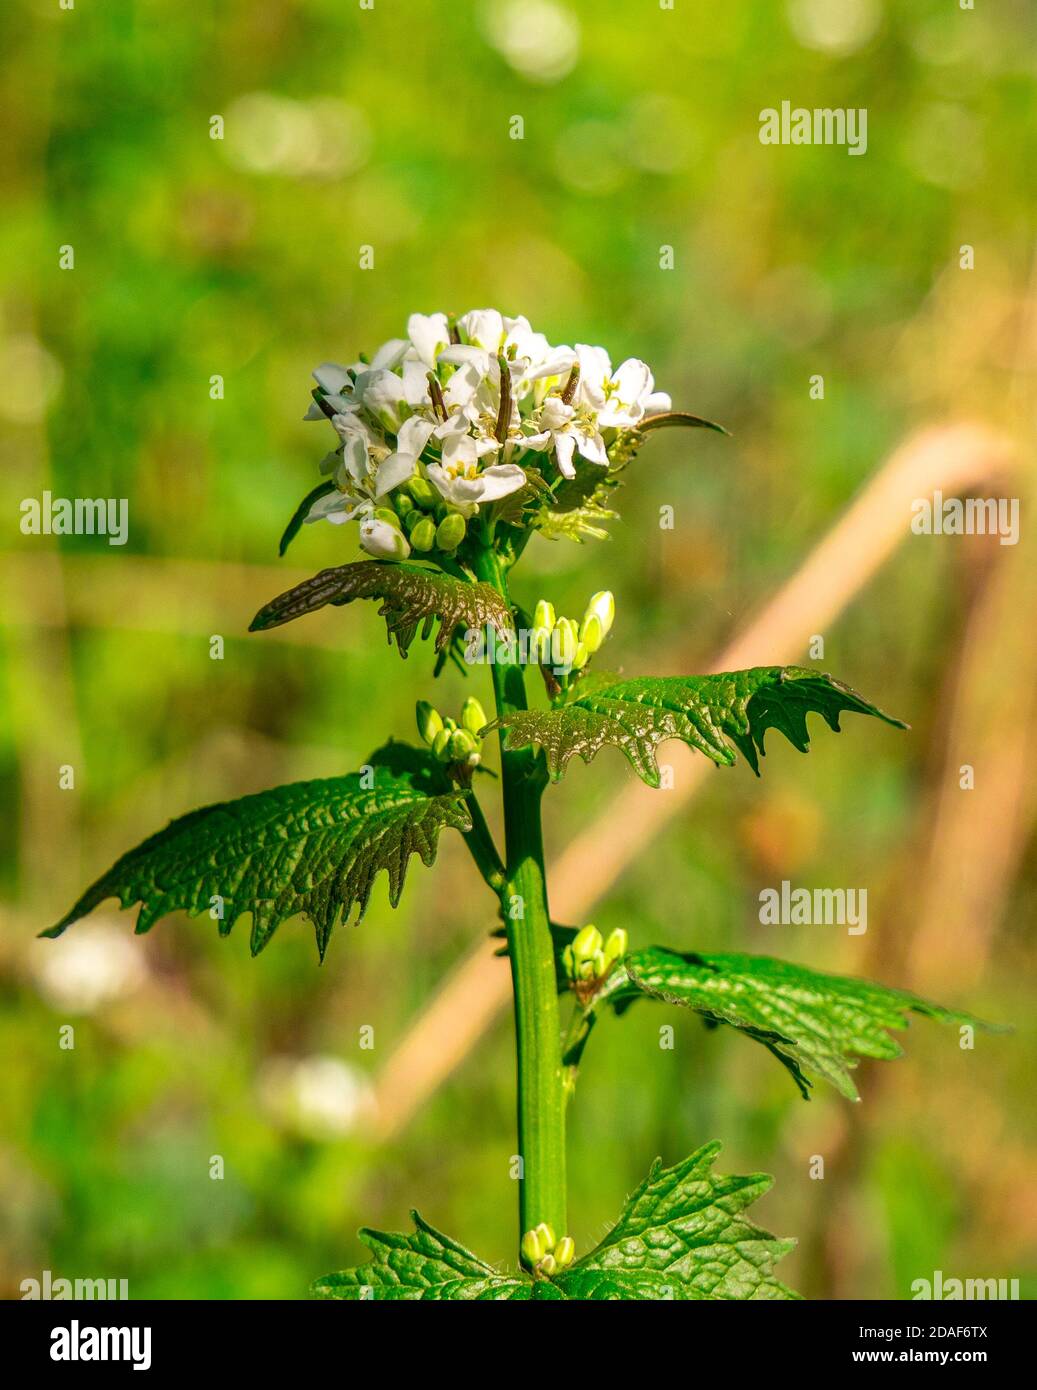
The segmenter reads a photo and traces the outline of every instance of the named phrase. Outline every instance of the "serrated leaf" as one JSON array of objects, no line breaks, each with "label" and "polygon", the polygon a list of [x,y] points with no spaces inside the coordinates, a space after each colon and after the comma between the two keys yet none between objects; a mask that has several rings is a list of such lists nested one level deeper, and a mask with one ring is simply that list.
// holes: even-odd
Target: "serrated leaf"
[{"label": "serrated leaf", "polygon": [[358,921],[365,912],[375,879],[383,868],[389,876],[389,898],[394,907],[401,896],[409,857],[416,852],[427,866],[434,862],[440,830],[449,826],[464,832],[472,828],[464,791],[450,786],[438,765],[418,751],[391,744],[372,759],[371,772],[291,784],[194,811],[174,821],[125,855],[88,889],[64,917],[42,935],[56,937],[106,898],[116,897],[123,908],[141,902],[135,931],[145,933],[163,916],[178,909],[193,915],[211,909],[215,898],[223,901],[219,932],[226,936],[242,913],[252,913],[251,951],[257,955],[283,920],[302,912],[312,918],[321,959],[336,920],[358,906]]},{"label": "serrated leaf", "polygon": [[482,629],[490,624],[502,638],[513,625],[509,608],[492,586],[483,582],[467,581],[414,563],[370,560],[327,569],[273,599],[260,610],[250,624],[250,631],[261,631],[284,624],[328,605],[342,606],[362,598],[382,599],[378,614],[385,618],[390,642],[394,639],[404,657],[420,626],[422,638],[429,636],[436,621],[440,621],[434,648],[441,653],[457,629]]},{"label": "serrated leaf", "polygon": [[594,1250],[552,1281],[565,1297],[578,1299],[773,1300],[799,1297],[773,1276],[773,1266],[796,1242],[776,1238],[748,1221],[742,1213],[769,1189],[773,1180],[765,1174],[720,1177],[711,1170],[721,1146],[714,1141],[671,1168],[663,1168],[660,1159],[626,1203],[618,1222]]},{"label": "serrated leaf", "polygon": [[364,1228],[358,1233],[374,1257],[361,1266],[325,1276],[314,1282],[310,1292],[322,1299],[370,1300],[497,1301],[528,1300],[534,1297],[532,1281],[525,1275],[504,1275],[428,1224],[413,1210],[414,1233],[386,1233]]},{"label": "serrated leaf", "polygon": [[711,675],[622,679],[606,676],[587,677],[575,684],[559,704],[548,710],[520,710],[499,721],[507,730],[505,747],[511,749],[529,746],[544,750],[552,777],[557,781],[571,758],[577,754],[588,764],[605,745],[620,748],[640,777],[652,788],[661,784],[655,750],[665,739],[678,738],[720,765],[733,765],[737,747],[758,775],[766,730],[776,728],[803,753],[809,746],[806,714],[819,712],[833,731],[839,732],[839,716],[844,710],[872,715],[896,727],[907,727],[831,676],[804,668],[772,666]]},{"label": "serrated leaf", "polygon": [[643,996],[694,1010],[712,1022],[728,1024],[765,1045],[791,1072],[805,1099],[810,1099],[808,1072],[827,1080],[850,1100],[860,1099],[850,1072],[861,1058],[889,1060],[902,1056],[903,1049],[887,1030],[907,1028],[910,1012],[940,1021],[988,1027],[969,1015],[941,1007],[912,994],[859,979],[822,973],[762,955],[681,953],[654,947],[629,954],[608,976],[594,1003],[608,1001],[619,1006]]}]

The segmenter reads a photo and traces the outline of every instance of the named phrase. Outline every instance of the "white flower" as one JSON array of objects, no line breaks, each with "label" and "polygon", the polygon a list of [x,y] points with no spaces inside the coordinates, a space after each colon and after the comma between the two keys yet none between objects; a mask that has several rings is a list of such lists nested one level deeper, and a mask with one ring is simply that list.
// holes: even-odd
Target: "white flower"
[{"label": "white flower", "polygon": [[404,420],[411,412],[411,407],[407,399],[402,379],[389,369],[378,368],[365,371],[357,376],[355,387],[356,397],[363,408],[388,432],[395,434]]},{"label": "white flower", "polygon": [[370,515],[360,522],[359,537],[361,547],[374,558],[400,560],[405,559],[410,555],[411,549],[407,540],[397,528],[388,522]]},{"label": "white flower", "polygon": [[578,344],[575,352],[580,369],[576,400],[597,413],[599,428],[634,428],[649,411],[670,409],[669,397],[661,393],[654,393],[654,378],[648,366],[638,359],[626,359],[613,374],[609,356],[603,348]]},{"label": "white flower", "polygon": [[433,421],[417,416],[412,416],[402,426],[397,437],[397,448],[379,465],[376,476],[376,496],[382,497],[396,487],[410,479],[414,472],[419,458],[435,428]]},{"label": "white flower", "polygon": [[524,470],[516,464],[495,464],[481,471],[473,464],[466,469],[458,464],[448,466],[430,463],[427,468],[428,476],[445,500],[466,516],[473,516],[480,503],[492,502],[510,494],[522,487],[527,481]]},{"label": "white flower", "polygon": [[497,309],[471,310],[458,320],[458,328],[467,343],[495,355],[499,352],[505,334],[504,321]]},{"label": "white flower", "polygon": [[586,418],[559,396],[547,396],[539,413],[538,433],[524,440],[525,447],[538,451],[553,450],[559,470],[565,478],[571,479],[575,477],[573,458],[576,452],[591,462],[608,467],[608,457],[603,439],[591,416]]},{"label": "white flower", "polygon": [[450,334],[447,316],[443,313],[436,313],[428,316],[416,313],[409,317],[407,327],[408,336],[415,353],[426,369],[433,368],[440,353],[450,342]]}]

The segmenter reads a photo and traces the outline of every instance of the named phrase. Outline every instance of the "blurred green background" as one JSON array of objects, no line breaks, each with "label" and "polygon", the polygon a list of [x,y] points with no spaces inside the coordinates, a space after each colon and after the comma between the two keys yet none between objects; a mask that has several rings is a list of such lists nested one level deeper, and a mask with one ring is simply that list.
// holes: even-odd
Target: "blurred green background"
[{"label": "blurred green background", "polygon": [[[3,578],[0,879],[0,1293],[12,1298],[26,1276],[128,1277],[132,1296],[300,1298],[312,1277],[358,1259],[357,1225],[403,1228],[409,1206],[494,1262],[513,1257],[513,1034],[502,1015],[391,1139],[379,1137],[385,1068],[420,1010],[493,921],[459,838],[447,835],[434,871],[415,866],[396,914],[380,885],[363,926],[338,930],[323,969],[301,920],[252,962],[244,924],[221,942],[209,921],[167,920],[141,941],[111,903],[55,944],[34,939],[118,853],[185,809],[287,780],[350,770],[388,734],[409,737],[415,697],[458,703],[464,682],[451,673],[434,692],[427,647],[401,662],[362,605],[248,638],[250,615],[276,591],[353,553],[351,534],[309,527],[279,565],[276,539],[325,451],[324,427],[303,422],[311,368],[400,334],[410,311],[494,306],[527,316],[554,341],[588,341],[646,359],[678,405],[724,421],[733,438],[655,437],[632,471],[612,539],[584,547],[533,542],[517,589],[577,613],[591,591],[612,587],[620,604],[611,657],[629,671],[700,669],[782,583],[894,448],[919,428],[967,418],[1026,449],[1032,440],[1035,12],[1027,0],[961,10],[946,0],[790,0],[786,3],[541,0],[214,3],[11,0],[0,17],[4,61],[0,323],[0,573]],[[1026,508],[1021,546],[909,536],[825,634],[824,665],[912,723],[909,735],[850,719],[840,740],[819,729],[809,759],[775,740],[759,783],[744,766],[713,776],[594,912],[603,931],[624,924],[635,944],[754,950],[925,991],[1019,1030],[960,1051],[956,1033],[916,1022],[904,1060],[859,1071],[859,1108],[818,1087],[808,1105],[762,1048],[675,1017],[676,1049],[660,1052],[652,1009],[596,1030],[571,1114],[571,1232],[586,1250],[658,1153],[670,1163],[712,1137],[724,1141],[721,1169],[776,1174],[758,1219],[801,1242],[782,1275],[809,1296],[906,1298],[916,1277],[1027,1277],[1037,1228],[1033,1180],[1033,645]],[[757,895],[779,881],[869,888],[869,932],[759,926]],[[129,499],[129,544],[20,534],[19,503],[43,493]],[[760,145],[757,113],[788,98],[796,105],[867,107],[869,151]],[[549,795],[547,839],[558,852],[630,779],[623,759],[608,753]],[[976,801],[956,789],[962,763],[977,766]]]}]

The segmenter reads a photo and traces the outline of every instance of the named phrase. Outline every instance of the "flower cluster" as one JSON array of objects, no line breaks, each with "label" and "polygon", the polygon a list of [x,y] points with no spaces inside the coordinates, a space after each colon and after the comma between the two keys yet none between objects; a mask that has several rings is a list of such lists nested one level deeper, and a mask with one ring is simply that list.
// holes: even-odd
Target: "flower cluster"
[{"label": "flower cluster", "polygon": [[420,735],[438,761],[471,769],[480,764],[482,743],[481,732],[489,722],[482,705],[475,697],[468,697],[462,707],[460,724],[451,718],[444,717],[427,701],[418,701],[416,707],[416,723]]},{"label": "flower cluster", "polygon": [[615,615],[615,600],[611,591],[598,591],[589,601],[582,622],[566,617],[556,617],[554,606],[546,599],[539,600],[536,605],[530,637],[530,659],[551,668],[559,675],[579,672],[599,649],[612,628]]},{"label": "flower cluster", "polygon": [[578,458],[607,470],[613,455],[630,453],[630,436],[649,415],[670,410],[670,397],[655,391],[652,373],[645,363],[630,358],[614,370],[605,349],[584,345],[554,346],[523,317],[511,318],[486,308],[453,319],[442,313],[410,315],[406,338],[387,341],[369,358],[348,366],[325,362],[313,372],[318,385],[307,418],[329,418],[341,442],[322,466],[334,483],[312,506],[305,520],[358,521],[361,547],[377,557],[403,559],[414,550],[455,550],[479,510],[525,488],[534,472],[549,485],[576,477]]},{"label": "flower cluster", "polygon": [[614,928],[606,942],[599,931],[593,924],[588,924],[578,932],[571,943],[565,947],[562,957],[567,976],[573,984],[599,981],[607,975],[615,963],[628,953],[628,933],[622,928]]},{"label": "flower cluster", "polygon": [[560,1240],[556,1238],[554,1231],[549,1223],[541,1222],[538,1226],[524,1233],[520,1247],[523,1262],[537,1276],[549,1277],[564,1270],[572,1263],[575,1253],[575,1245],[571,1236],[563,1236]]}]

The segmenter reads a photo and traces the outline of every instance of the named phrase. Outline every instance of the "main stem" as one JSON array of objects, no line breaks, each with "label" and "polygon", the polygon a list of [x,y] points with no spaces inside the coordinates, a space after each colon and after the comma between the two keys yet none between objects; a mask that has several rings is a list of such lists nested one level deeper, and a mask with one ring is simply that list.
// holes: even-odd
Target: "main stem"
[{"label": "main stem", "polygon": [[[519,1184],[520,1234],[543,1222],[550,1223],[559,1239],[566,1231],[565,1106],[556,972],[547,898],[540,811],[540,800],[547,779],[542,759],[530,750],[505,751],[501,734],[501,757],[506,859],[502,900],[513,983],[517,1050],[518,1144],[523,1173]],[[491,666],[498,717],[527,707],[524,674],[516,654]],[[496,552],[486,548],[477,556],[476,573],[510,603],[504,569]]]}]

